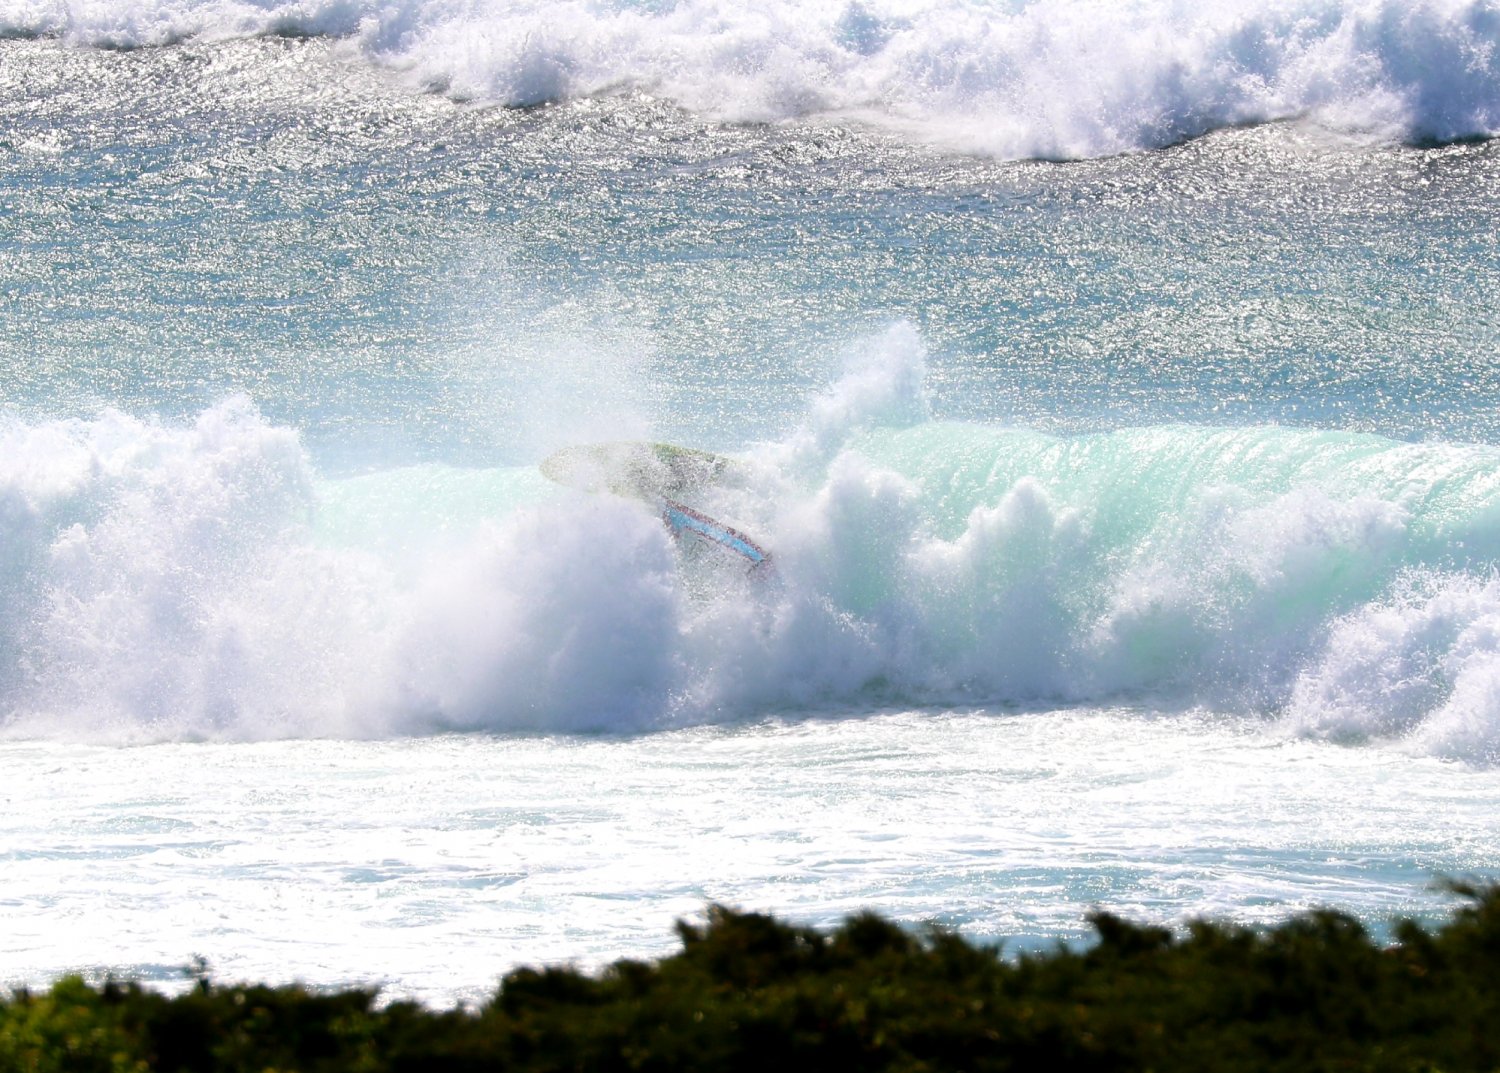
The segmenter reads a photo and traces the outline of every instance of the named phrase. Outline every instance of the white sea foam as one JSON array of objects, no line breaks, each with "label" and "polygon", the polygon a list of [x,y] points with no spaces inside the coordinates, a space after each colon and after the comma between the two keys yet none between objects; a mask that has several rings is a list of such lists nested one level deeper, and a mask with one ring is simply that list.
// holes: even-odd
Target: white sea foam
[{"label": "white sea foam", "polygon": [[1487,0],[1275,0],[1269,3],[1067,0],[1004,4],[961,0],[853,0],[743,4],[696,0],[671,3],[436,0],[127,0],[121,4],[72,0],[0,0],[0,34],[57,35],[80,45],[136,46],[269,33],[337,36],[356,54],[400,72],[415,85],[470,99],[527,105],[625,90],[660,95],[713,117],[762,121],[821,115],[855,115],[977,152],[1008,157],[1088,157],[1161,146],[1223,126],[1305,116],[1333,125],[1411,139],[1452,139],[1500,132],[1500,12]]},{"label": "white sea foam", "polygon": [[429,547],[415,572],[357,546],[337,547],[315,540],[311,520],[318,506],[309,467],[294,433],[270,426],[242,399],[206,411],[192,427],[173,429],[112,413],[92,422],[58,422],[6,428],[0,482],[0,547],[5,548],[4,589],[5,706],[17,730],[122,739],[196,737],[247,738],[401,732],[446,727],[620,727],[661,706],[675,620],[669,540],[643,509],[622,502],[590,501],[526,512]]},{"label": "white sea foam", "polygon": [[636,504],[603,499],[527,512],[503,526],[489,526],[455,556],[435,562],[410,597],[392,644],[388,700],[400,718],[426,717],[439,727],[499,729],[619,729],[649,724],[658,717],[672,684],[681,600],[667,534]]},{"label": "white sea foam", "polygon": [[6,927],[0,935],[0,982],[41,986],[72,970],[185,987],[180,965],[202,954],[221,980],[384,985],[383,998],[413,996],[444,1005],[489,999],[499,974],[523,964],[607,961],[669,953],[673,917],[695,917],[713,900],[823,925],[865,908],[917,925],[935,920],[1014,951],[1085,936],[1092,907],[1172,926],[1195,914],[1269,923],[1307,906],[1337,904],[1380,934],[1393,914],[1443,915],[1451,904],[1429,886],[1432,873],[1485,874],[1497,859],[1496,772],[1367,750],[1275,741],[1220,720],[1080,709],[1021,714],[928,712],[610,738],[439,736],[396,742],[297,741],[102,749],[57,742],[0,742],[0,859],[5,862]]},{"label": "white sea foam", "polygon": [[1033,432],[936,423],[924,419],[921,339],[901,325],[851,351],[848,376],[810,404],[806,428],[745,457],[739,480],[705,494],[703,509],[745,527],[773,549],[774,571],[750,576],[731,560],[676,548],[646,504],[550,487],[527,471],[401,471],[330,482],[316,477],[294,432],[268,424],[246,400],[231,400],[181,428],[110,414],[96,420],[8,424],[0,457],[1,710],[11,736],[150,739],[405,735],[443,729],[648,729],[816,706],[1106,703],[1125,695],[1280,719],[1294,733],[1397,741],[1420,752],[1491,762],[1500,741],[1500,603],[1493,578],[1499,496],[1495,450],[1276,428],[1152,428],[1062,439]]},{"label": "white sea foam", "polygon": [[1286,717],[1287,724],[1298,731],[1340,739],[1397,738],[1419,753],[1489,761],[1500,759],[1500,584],[1493,577],[1429,576],[1411,579],[1392,599],[1363,607],[1335,623],[1322,657],[1299,677]]},{"label": "white sea foam", "polygon": [[361,615],[374,583],[358,559],[331,556],[305,539],[312,505],[310,472],[294,432],[268,426],[243,399],[206,411],[192,427],[173,429],[110,413],[93,422],[59,422],[5,429],[1,489],[6,613],[0,627],[9,661],[0,671],[8,707],[20,723],[91,736],[280,736],[343,727],[334,696],[354,670],[373,624]]}]

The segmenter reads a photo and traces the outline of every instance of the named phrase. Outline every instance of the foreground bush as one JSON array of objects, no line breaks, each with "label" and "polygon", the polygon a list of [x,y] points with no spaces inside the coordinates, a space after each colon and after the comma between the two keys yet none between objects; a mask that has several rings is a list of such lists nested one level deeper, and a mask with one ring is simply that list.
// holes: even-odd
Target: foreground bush
[{"label": "foreground bush", "polygon": [[43,994],[20,992],[0,1001],[0,1071],[79,1073],[140,1071],[267,1071],[689,1070],[788,1073],[798,1070],[1056,1070],[1251,1071],[1388,1070],[1409,1073],[1500,1073],[1500,887],[1454,887],[1468,901],[1435,932],[1404,921],[1391,947],[1376,946],[1357,921],[1334,911],[1303,915],[1269,931],[1195,922],[1182,936],[1097,913],[1098,942],[1084,952],[1065,949],[1011,959],[947,933],[915,935],[868,913],[827,934],[716,906],[703,927],[679,923],[682,952],[655,962],[621,961],[593,976],[570,969],[522,969],[507,975],[493,999],[478,1010],[432,1011],[407,1002],[377,1008],[372,990],[314,994],[300,987],[216,986],[204,978],[192,992],[171,998],[131,984],[92,986],[68,977]]}]

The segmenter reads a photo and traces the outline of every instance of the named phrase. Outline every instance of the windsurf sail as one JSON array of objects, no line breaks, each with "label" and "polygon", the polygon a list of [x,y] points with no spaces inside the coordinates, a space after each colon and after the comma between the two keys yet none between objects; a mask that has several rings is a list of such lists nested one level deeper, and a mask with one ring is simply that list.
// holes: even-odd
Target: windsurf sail
[{"label": "windsurf sail", "polygon": [[735,462],[721,455],[664,443],[637,441],[621,441],[568,447],[551,454],[539,464],[542,474],[557,483],[585,491],[604,492],[639,499],[655,504],[675,537],[705,540],[750,562],[752,570],[770,562],[769,552],[745,534],[681,502],[680,498],[725,482],[735,474]]},{"label": "windsurf sail", "polygon": [[586,491],[603,491],[633,498],[653,500],[659,497],[681,497],[720,482],[732,471],[733,462],[724,456],[664,443],[637,441],[618,441],[567,447],[555,452],[539,463],[543,475],[560,484]]}]

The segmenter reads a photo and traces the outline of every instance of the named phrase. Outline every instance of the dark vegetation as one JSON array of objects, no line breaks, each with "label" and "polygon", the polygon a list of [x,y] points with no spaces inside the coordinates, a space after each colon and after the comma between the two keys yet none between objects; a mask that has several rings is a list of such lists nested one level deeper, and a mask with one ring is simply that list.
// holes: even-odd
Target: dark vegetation
[{"label": "dark vegetation", "polygon": [[1096,914],[1097,942],[1086,950],[1058,949],[1013,959],[941,931],[916,936],[872,914],[856,916],[828,935],[756,914],[713,908],[705,926],[679,925],[683,950],[656,962],[621,961],[595,975],[561,967],[511,972],[482,1008],[436,1011],[406,1002],[380,1006],[371,990],[313,993],[301,987],[219,986],[202,974],[190,992],[172,997],[126,983],[62,979],[45,993],[18,992],[0,1000],[0,1070],[47,1071],[315,1071],[674,1070],[791,1073],[798,1070],[1297,1071],[1500,1072],[1500,886],[1455,888],[1467,900],[1435,931],[1403,921],[1389,946],[1377,945],[1354,919],[1331,911],[1310,913],[1268,930],[1195,922],[1181,935]]}]

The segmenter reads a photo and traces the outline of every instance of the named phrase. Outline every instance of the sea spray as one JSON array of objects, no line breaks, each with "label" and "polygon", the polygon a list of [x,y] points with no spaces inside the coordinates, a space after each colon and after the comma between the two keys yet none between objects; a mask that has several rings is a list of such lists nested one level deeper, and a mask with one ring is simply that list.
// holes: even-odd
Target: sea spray
[{"label": "sea spray", "polygon": [[414,719],[433,729],[625,730],[656,722],[674,679],[680,597],[668,536],[635,503],[605,498],[528,510],[501,527],[486,524],[458,555],[433,564],[404,607],[403,622],[391,641],[390,702],[408,723]]},{"label": "sea spray", "polygon": [[1500,723],[1492,587],[1500,536],[1500,458],[1493,447],[1398,443],[1366,435],[1273,428],[1154,427],[1070,437],[927,418],[921,338],[900,324],[850,350],[847,376],[809,403],[805,425],[742,456],[738,480],[704,492],[700,507],[752,532],[772,550],[776,569],[765,577],[675,544],[647,504],[550,486],[529,470],[462,471],[430,466],[333,480],[317,477],[294,432],[267,423],[246,400],[231,400],[181,428],[108,413],[93,421],[9,423],[0,486],[4,525],[4,717],[10,735],[142,739],[405,735],[436,730],[638,730],[754,716],[773,709],[1095,704],[1131,696],[1169,707],[1207,705],[1310,734],[1403,741],[1414,750],[1488,761]]},{"label": "sea spray", "polygon": [[313,478],[295,433],[268,425],[245,399],[235,399],[210,410],[184,429],[108,413],[95,420],[9,425],[0,492],[7,504],[3,537],[7,594],[3,623],[7,715],[20,727],[89,737],[280,736],[342,727],[332,697],[353,677],[372,624],[361,615],[374,582],[361,559],[331,556],[308,540]]},{"label": "sea spray", "polygon": [[1414,752],[1493,763],[1500,758],[1500,585],[1491,569],[1477,576],[1428,573],[1404,579],[1387,598],[1354,610],[1331,625],[1327,644],[1315,662],[1300,673],[1283,721],[1288,730],[1350,742],[1362,742],[1383,737],[1401,737]]}]

